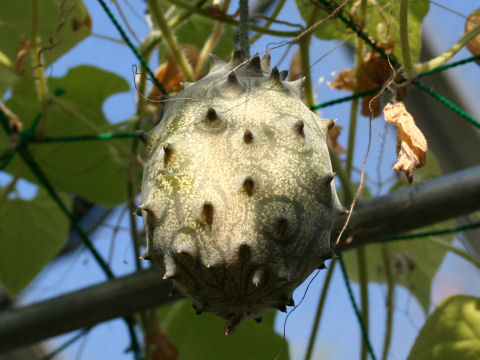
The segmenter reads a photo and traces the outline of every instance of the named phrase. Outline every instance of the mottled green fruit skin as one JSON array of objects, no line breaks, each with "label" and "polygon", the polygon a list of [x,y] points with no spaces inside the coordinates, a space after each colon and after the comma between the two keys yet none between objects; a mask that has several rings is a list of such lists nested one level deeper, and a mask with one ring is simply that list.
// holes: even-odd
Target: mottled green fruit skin
[{"label": "mottled green fruit skin", "polygon": [[308,109],[299,98],[303,81],[285,82],[276,68],[269,72],[269,55],[260,62],[258,56],[228,75],[244,59],[238,50],[229,64],[214,58],[209,74],[197,82],[186,85],[184,90],[166,103],[162,120],[146,137],[146,158],[142,189],[142,210],[147,236],[147,249],[144,257],[158,264],[165,273],[164,278],[172,278],[175,289],[192,298],[196,312],[211,312],[227,320],[224,332],[229,335],[243,319],[260,317],[271,308],[285,309],[285,305],[292,305],[292,292],[314,270],[322,266],[325,260],[332,257],[329,243],[332,224],[338,214],[344,211],[337,198],[326,140],[332,121],[322,119]]}]

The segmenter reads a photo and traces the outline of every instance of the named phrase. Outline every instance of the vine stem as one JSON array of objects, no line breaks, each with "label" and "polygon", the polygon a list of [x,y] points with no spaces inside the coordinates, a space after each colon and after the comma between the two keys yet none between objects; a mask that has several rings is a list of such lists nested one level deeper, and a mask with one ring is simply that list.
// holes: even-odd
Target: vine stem
[{"label": "vine stem", "polygon": [[384,342],[382,356],[382,360],[387,360],[391,342],[393,325],[393,314],[394,302],[395,284],[395,280],[392,272],[392,268],[390,252],[390,244],[382,244],[382,253],[383,261],[387,283],[387,289],[386,312],[387,310],[386,319],[386,329],[384,338]]},{"label": "vine stem", "polygon": [[429,236],[431,237],[427,237],[424,239],[434,244],[454,253],[470,262],[479,269],[480,269],[480,260],[464,251],[458,248],[453,246],[437,237],[433,236]]},{"label": "vine stem", "polygon": [[418,64],[414,66],[414,73],[416,74],[425,72],[433,69],[445,63],[450,59],[461,49],[472,40],[477,36],[480,35],[480,24],[477,25],[463,36],[463,37],[453,44],[451,48],[442,54],[435,58],[430,60],[427,62],[422,64]]},{"label": "vine stem", "polygon": [[411,57],[409,41],[408,22],[408,0],[401,0],[400,3],[399,26],[400,34],[400,43],[403,61],[403,65],[406,74],[409,79],[414,75],[414,69]]},{"label": "vine stem", "polygon": [[[301,38],[299,42],[301,59],[301,63],[302,73],[305,78],[304,91],[306,104],[309,107],[313,106],[315,103],[313,92],[313,88],[311,78],[309,49],[311,40],[312,32],[308,32]],[[315,19],[319,16],[321,10],[317,7],[315,7],[307,23],[307,28],[309,28],[315,23]]]},{"label": "vine stem", "polygon": [[42,113],[42,119],[40,128],[39,133],[43,135],[44,131],[45,131],[48,113],[48,91],[47,84],[44,72],[44,67],[41,61],[41,55],[39,47],[39,36],[38,32],[39,22],[39,8],[40,0],[34,0],[33,3],[32,34],[31,33],[32,54],[35,70],[35,82],[36,88],[40,98]]},{"label": "vine stem", "polygon": [[[368,282],[368,274],[366,256],[366,251],[364,247],[360,247],[356,250],[361,300],[361,313],[362,319],[365,325],[365,329],[368,333],[369,323],[369,305]],[[347,184],[351,189],[352,184],[351,180],[354,154],[356,130],[357,126],[358,110],[359,101],[358,98],[352,101],[350,111],[349,131],[346,166]],[[364,43],[358,38],[356,53],[354,81],[354,93],[358,93],[360,89],[364,49]],[[362,0],[360,6],[360,27],[362,30],[366,21],[367,5],[367,0]],[[368,345],[363,337],[361,339],[361,359],[366,360],[368,355]],[[353,190],[348,193],[344,191],[344,199],[347,204],[353,202]]]},{"label": "vine stem", "polygon": [[180,49],[176,39],[167,22],[164,13],[159,4],[159,0],[147,0],[149,6],[152,12],[152,14],[161,30],[169,48],[170,52],[175,59],[177,64],[181,70],[186,80],[191,82],[195,80],[193,70],[184,53]]},{"label": "vine stem", "polygon": [[[365,247],[361,246],[356,251],[358,265],[359,279],[361,299],[361,314],[367,333],[369,328],[369,313],[368,308],[369,304],[368,283],[368,274],[367,267],[366,254]],[[361,359],[363,360],[367,360],[368,351],[368,347],[366,341],[362,336],[361,342],[362,340]]]},{"label": "vine stem", "polygon": [[[266,22],[264,29],[269,29],[269,28],[273,22],[273,19],[277,19],[276,18],[282,9],[286,1],[287,0],[282,0],[278,1],[277,5],[270,18],[271,19]],[[250,44],[252,44],[259,39],[262,35],[261,31],[257,31],[255,35],[250,39]]]},{"label": "vine stem", "polygon": [[[201,15],[208,18],[221,21],[228,24],[239,26],[240,22],[234,19],[227,17],[220,16],[213,13],[200,8],[198,8],[180,0],[167,0],[171,3],[179,7],[189,11],[193,13]],[[286,31],[274,30],[267,28],[262,27],[251,23],[250,28],[253,30],[261,33],[266,34],[282,37],[294,37],[298,36],[302,32],[298,31]]]},{"label": "vine stem", "polygon": [[240,46],[242,50],[243,50],[247,57],[250,57],[249,40],[249,13],[248,0],[239,0],[240,10],[240,19],[239,34]]},{"label": "vine stem", "polygon": [[329,268],[325,278],[318,304],[311,333],[305,357],[305,360],[310,360],[313,353],[314,345],[318,330],[320,321],[328,292],[336,262],[336,259],[333,259],[330,264],[330,268]]},{"label": "vine stem", "polygon": [[[154,29],[149,32],[146,38],[140,46],[140,52],[142,55],[146,55],[152,52],[157,45],[162,41],[163,37],[162,32]],[[193,14],[191,11],[182,11],[184,12],[176,16],[169,20],[168,25],[170,29],[174,29]],[[194,5],[194,7],[199,8],[207,1],[205,0],[198,0]]]},{"label": "vine stem", "polygon": [[[200,53],[198,62],[194,70],[195,75],[198,79],[200,77],[203,69],[208,58],[210,53],[211,53],[218,42],[219,39],[222,34],[224,25],[220,20],[215,23],[214,29],[211,35],[207,40],[202,49]],[[230,4],[230,0],[225,0],[222,8],[223,12],[227,10]]]}]

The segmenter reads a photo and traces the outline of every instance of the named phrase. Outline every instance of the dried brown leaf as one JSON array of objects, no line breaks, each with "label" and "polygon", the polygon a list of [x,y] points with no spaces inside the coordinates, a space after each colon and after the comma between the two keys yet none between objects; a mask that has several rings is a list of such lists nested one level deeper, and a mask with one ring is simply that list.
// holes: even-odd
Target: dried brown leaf
[{"label": "dried brown leaf", "polygon": [[150,359],[155,360],[174,360],[178,359],[179,351],[170,338],[170,337],[159,328],[158,322],[156,319],[152,319],[149,323],[149,326],[146,335],[145,342],[146,340],[146,345],[149,349],[151,355]]},{"label": "dried brown leaf", "polygon": [[289,80],[292,81],[299,79],[302,74],[301,58],[300,49],[299,51],[298,49],[292,57],[289,70]]},{"label": "dried brown leaf", "polygon": [[[167,91],[171,91],[178,92],[183,90],[183,85],[184,77],[173,56],[170,56],[168,61],[160,65],[156,70],[154,74],[157,79]],[[180,49],[186,57],[193,69],[196,65],[199,58],[200,52],[195,45],[185,44],[180,45]],[[161,91],[155,86],[153,86],[148,94],[148,98],[152,100],[158,100],[162,95]]]},{"label": "dried brown leaf", "polygon": [[[477,9],[470,14],[466,22],[465,27],[465,32],[467,32],[471,30],[476,26],[480,24],[480,9]],[[480,55],[480,35],[478,35],[466,45],[467,49],[474,55]],[[480,59],[475,62],[480,65]]]},{"label": "dried brown leaf", "polygon": [[334,125],[328,132],[328,136],[332,146],[335,153],[339,155],[345,153],[346,151],[340,144],[338,141],[338,138],[343,127],[338,125]]},{"label": "dried brown leaf", "polygon": [[405,173],[410,184],[413,179],[413,174],[414,170],[425,165],[427,148],[428,150],[427,142],[421,130],[417,127],[413,118],[408,112],[402,102],[394,104],[387,104],[384,109],[385,121],[389,123],[397,126],[397,161],[392,170],[405,172]]},{"label": "dried brown leaf", "polygon": [[[377,88],[382,86],[391,78],[393,71],[388,61],[383,58],[381,54],[375,51],[371,51],[366,54],[363,60],[360,82],[359,91],[362,92]],[[354,92],[354,84],[355,68],[340,71],[337,77],[330,85],[331,88]],[[367,95],[362,98],[362,102],[361,115],[377,117],[381,114],[381,104],[380,97],[375,97],[375,95]],[[386,43],[377,43],[377,45],[384,50],[387,55],[393,54],[394,41],[390,41]],[[406,96],[406,88],[402,88],[397,96],[402,101]]]},{"label": "dried brown leaf", "polygon": [[330,87],[334,89],[349,91],[353,92],[354,89],[353,82],[355,71],[355,69],[351,68],[353,69],[347,69],[340,71],[334,81],[329,84]]}]

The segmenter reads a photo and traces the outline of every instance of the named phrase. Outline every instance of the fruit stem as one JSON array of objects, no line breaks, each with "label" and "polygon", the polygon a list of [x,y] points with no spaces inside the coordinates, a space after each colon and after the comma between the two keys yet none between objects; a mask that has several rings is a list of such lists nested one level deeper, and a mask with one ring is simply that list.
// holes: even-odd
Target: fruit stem
[{"label": "fruit stem", "polygon": [[249,38],[249,13],[248,0],[239,0],[240,14],[240,19],[239,34],[240,46],[243,51],[247,57],[250,57]]},{"label": "fruit stem", "polygon": [[158,0],[147,0],[150,9],[152,14],[164,37],[171,53],[182,72],[186,80],[192,82],[195,80],[193,70],[184,53],[180,49],[175,36],[171,30],[168,24],[163,11],[160,5]]}]

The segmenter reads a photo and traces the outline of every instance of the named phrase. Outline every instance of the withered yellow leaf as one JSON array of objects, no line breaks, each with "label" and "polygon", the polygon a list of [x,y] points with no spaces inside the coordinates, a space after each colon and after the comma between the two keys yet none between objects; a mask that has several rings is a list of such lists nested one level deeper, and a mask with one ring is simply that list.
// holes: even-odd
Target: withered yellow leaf
[{"label": "withered yellow leaf", "polygon": [[384,113],[385,121],[389,123],[397,126],[397,160],[392,170],[405,172],[405,173],[410,184],[413,179],[413,174],[414,170],[425,165],[427,148],[428,150],[427,142],[421,130],[417,127],[413,118],[407,110],[402,102],[394,104],[387,104],[384,109]]},{"label": "withered yellow leaf", "polygon": [[[480,24],[480,9],[477,9],[470,14],[466,22],[465,27],[465,33],[471,30]],[[478,35],[466,45],[467,49],[474,55],[480,55],[480,35]],[[475,62],[480,65],[480,59]]]}]

